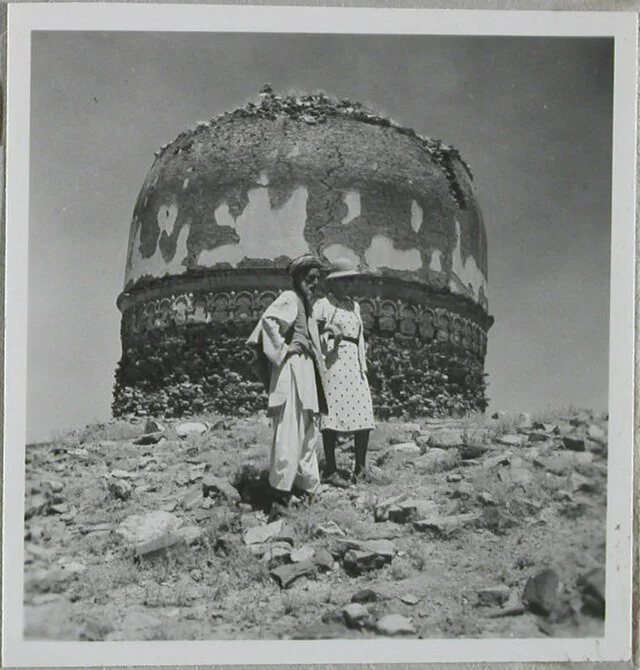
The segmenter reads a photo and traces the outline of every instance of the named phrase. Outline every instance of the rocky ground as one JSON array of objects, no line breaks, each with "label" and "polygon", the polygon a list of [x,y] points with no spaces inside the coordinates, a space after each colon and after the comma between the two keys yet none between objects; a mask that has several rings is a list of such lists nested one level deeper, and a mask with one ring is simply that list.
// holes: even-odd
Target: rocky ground
[{"label": "rocky ground", "polygon": [[[267,418],[235,419],[208,417],[186,423],[115,422],[68,434],[48,444],[28,445],[25,518],[25,636],[30,639],[91,640],[315,639],[399,635],[425,638],[579,636],[603,635],[607,432],[607,418],[575,411],[535,418],[525,416],[381,423],[372,436],[369,481],[342,490],[323,485],[313,501],[299,500],[286,510],[272,508],[265,493],[264,468],[270,433]],[[339,452],[340,467],[351,468],[352,442],[346,441]]]}]

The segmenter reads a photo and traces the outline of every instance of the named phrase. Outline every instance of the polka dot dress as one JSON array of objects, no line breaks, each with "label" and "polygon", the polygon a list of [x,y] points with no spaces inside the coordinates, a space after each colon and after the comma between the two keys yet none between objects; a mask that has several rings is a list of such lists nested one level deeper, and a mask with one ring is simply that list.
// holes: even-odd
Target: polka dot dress
[{"label": "polka dot dress", "polygon": [[[370,390],[367,378],[361,368],[358,344],[353,341],[348,341],[343,339],[336,349],[333,345],[333,340],[330,340],[329,349],[325,359],[327,371],[326,390],[329,413],[321,418],[321,428],[347,433],[363,430],[370,430],[374,428],[374,418]],[[362,326],[360,318],[356,312],[338,307],[331,318],[331,323],[339,327],[346,338],[358,339]]]}]

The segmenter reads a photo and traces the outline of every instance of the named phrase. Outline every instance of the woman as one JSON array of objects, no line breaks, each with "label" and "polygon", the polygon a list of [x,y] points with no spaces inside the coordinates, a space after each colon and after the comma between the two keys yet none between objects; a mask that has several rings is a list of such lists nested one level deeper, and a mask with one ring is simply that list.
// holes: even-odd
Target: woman
[{"label": "woman", "polygon": [[325,476],[328,483],[338,486],[348,485],[337,471],[335,449],[338,434],[353,434],[355,445],[355,464],[352,478],[354,482],[364,477],[368,444],[370,431],[374,428],[374,421],[371,395],[366,373],[364,330],[358,303],[347,295],[348,278],[359,274],[352,263],[346,259],[335,262],[332,270],[326,278],[328,295],[315,303],[313,313],[321,330],[325,356],[325,387],[328,411],[321,419],[321,426],[326,463]]},{"label": "woman", "polygon": [[312,494],[320,483],[316,449],[319,436],[316,416],[326,408],[322,378],[320,343],[317,325],[311,316],[311,303],[320,275],[321,261],[309,254],[294,259],[289,267],[294,289],[285,291],[267,308],[247,341],[248,344],[258,346],[269,365],[268,412],[272,419],[273,437],[270,455],[269,480],[276,499],[285,502],[294,487],[303,493]]}]

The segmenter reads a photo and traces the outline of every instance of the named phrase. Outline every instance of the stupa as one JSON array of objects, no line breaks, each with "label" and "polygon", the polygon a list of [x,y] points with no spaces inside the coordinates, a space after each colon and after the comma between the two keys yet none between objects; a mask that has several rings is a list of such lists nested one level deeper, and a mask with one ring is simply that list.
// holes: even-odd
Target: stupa
[{"label": "stupa", "polygon": [[291,258],[309,251],[329,261],[346,257],[355,260],[364,274],[353,280],[352,294],[359,300],[366,330],[374,406],[379,416],[432,416],[458,414],[486,408],[484,364],[488,331],[493,321],[487,309],[487,234],[474,190],[472,171],[454,148],[420,135],[349,100],[336,100],[325,95],[277,96],[266,86],[257,100],[183,133],[159,151],[143,184],[133,211],[126,264],[124,290],[120,295],[122,356],[116,371],[113,415],[183,416],[207,410],[231,414],[251,412],[265,406],[264,392],[250,374],[244,340],[264,309],[290,282],[285,269]]}]

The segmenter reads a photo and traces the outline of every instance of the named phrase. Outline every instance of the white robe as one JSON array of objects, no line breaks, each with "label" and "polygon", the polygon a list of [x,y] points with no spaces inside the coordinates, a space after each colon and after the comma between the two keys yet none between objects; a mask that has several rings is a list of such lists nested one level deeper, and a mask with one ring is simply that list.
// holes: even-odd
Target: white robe
[{"label": "white robe", "polygon": [[[272,487],[284,491],[290,491],[293,486],[312,493],[320,482],[316,450],[319,438],[317,415],[319,411],[318,392],[314,363],[311,358],[299,354],[289,355],[286,336],[304,305],[294,290],[284,292],[267,308],[247,341],[248,344],[260,346],[271,365],[268,399],[268,410],[272,418],[274,432],[271,451],[269,480]],[[319,352],[320,348],[317,325],[314,319],[308,318],[307,323],[313,347]]]}]

